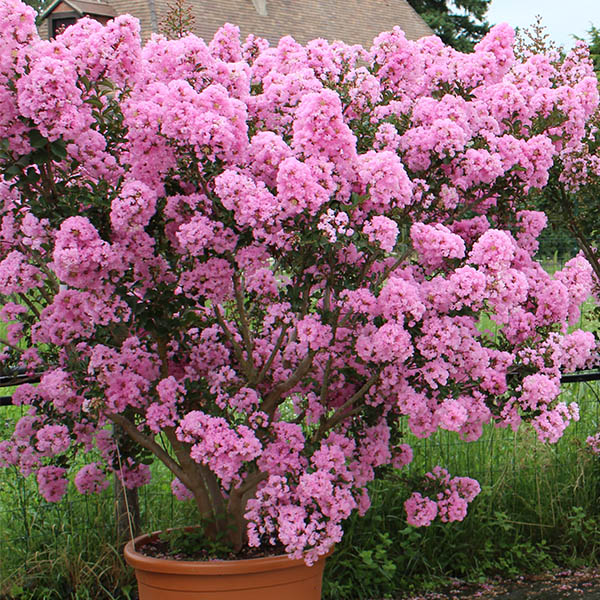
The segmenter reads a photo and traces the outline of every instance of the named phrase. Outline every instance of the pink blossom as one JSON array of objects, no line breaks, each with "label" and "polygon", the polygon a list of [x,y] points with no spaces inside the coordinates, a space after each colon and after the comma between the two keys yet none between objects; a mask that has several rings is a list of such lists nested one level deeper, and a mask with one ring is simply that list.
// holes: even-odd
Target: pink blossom
[{"label": "pink blossom", "polygon": [[178,439],[192,444],[190,455],[192,459],[211,468],[221,481],[222,485],[227,489],[234,483],[239,481],[239,472],[242,464],[259,456],[262,446],[252,430],[242,424],[235,429],[231,428],[224,419],[210,416],[199,411],[191,411],[184,417],[178,430]]},{"label": "pink blossom", "polygon": [[114,231],[122,235],[128,233],[132,233],[147,226],[155,212],[157,197],[156,192],[143,183],[135,180],[129,180],[123,186],[119,195],[112,201],[110,217],[112,226]]},{"label": "pink blossom", "polygon": [[516,252],[516,245],[510,234],[502,231],[494,230],[490,229],[481,235],[481,236],[475,243],[469,255],[469,260],[475,264],[494,270],[501,270],[510,267]]},{"label": "pink blossom", "polygon": [[371,150],[359,157],[358,175],[361,182],[368,191],[368,199],[364,207],[378,212],[391,209],[404,207],[410,204],[412,197],[412,184],[399,157],[395,152],[387,151],[376,152]]},{"label": "pink blossom", "polygon": [[37,441],[36,448],[42,454],[48,456],[53,456],[65,452],[68,448],[70,444],[70,439],[67,426],[61,425],[46,425],[36,432]]},{"label": "pink blossom", "polygon": [[20,252],[16,251],[11,251],[0,263],[0,293],[8,295],[34,288],[41,287],[43,275],[37,267],[27,263],[26,257]]},{"label": "pink blossom", "polygon": [[96,288],[104,277],[108,276],[110,271],[116,264],[117,259],[112,252],[109,244],[101,239],[97,231],[86,217],[70,217],[63,222],[56,238],[53,256],[57,275],[66,283],[78,287]]},{"label": "pink blossom", "polygon": [[65,478],[66,470],[63,468],[52,466],[46,466],[40,468],[37,473],[37,481],[40,493],[48,502],[56,502],[60,501],[66,492],[68,483],[67,479]]},{"label": "pink blossom", "polygon": [[178,500],[183,501],[189,500],[193,499],[193,494],[182,484],[180,480],[176,478],[171,483],[171,488],[174,495]]},{"label": "pink blossom", "polygon": [[411,238],[416,249],[419,253],[425,263],[433,268],[441,267],[445,259],[462,258],[465,254],[465,245],[461,237],[452,233],[448,228],[441,224],[431,225],[416,223],[411,226]]},{"label": "pink blossom", "polygon": [[143,463],[137,463],[130,457],[122,464],[115,465],[115,472],[122,482],[125,487],[129,489],[134,489],[150,483],[151,475],[150,467]]},{"label": "pink blossom", "polygon": [[431,524],[437,515],[438,511],[438,506],[436,502],[426,497],[422,497],[420,493],[415,492],[411,496],[404,504],[407,515],[407,522],[411,525],[415,527],[427,526]]},{"label": "pink blossom", "polygon": [[396,223],[390,219],[384,216],[374,216],[371,220],[366,222],[363,228],[363,232],[368,236],[369,241],[377,244],[383,250],[387,252],[392,252],[395,246],[398,235],[398,228]]},{"label": "pink blossom", "polygon": [[93,463],[84,466],[79,470],[74,479],[75,486],[80,493],[87,494],[98,493],[107,488],[110,484],[106,478],[106,474],[99,463]]}]

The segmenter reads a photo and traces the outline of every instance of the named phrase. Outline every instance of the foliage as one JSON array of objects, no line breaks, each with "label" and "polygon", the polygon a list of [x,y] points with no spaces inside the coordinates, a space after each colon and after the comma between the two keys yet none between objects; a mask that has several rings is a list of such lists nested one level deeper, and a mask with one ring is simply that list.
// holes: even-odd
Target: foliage
[{"label": "foliage", "polygon": [[531,55],[543,55],[552,57],[554,61],[558,63],[561,49],[552,39],[544,23],[541,15],[537,15],[532,23],[529,27],[517,28],[516,32],[515,47],[515,53],[518,59],[524,61],[528,60]]},{"label": "foliage", "polygon": [[49,4],[50,0],[25,0],[25,3],[33,8],[39,13]]},{"label": "foliage", "polygon": [[[355,511],[363,515],[369,507],[368,485],[384,468],[403,468],[413,457],[398,428],[405,421],[414,436],[425,439],[441,428],[475,441],[489,422],[516,429],[529,420],[542,441],[557,441],[578,409],[559,400],[560,372],[585,365],[596,343],[587,331],[565,332],[565,321],[575,324],[592,282],[589,264],[577,258],[551,278],[533,258],[545,216],[525,208],[565,149],[579,144],[598,102],[596,81],[584,57],[574,54],[559,66],[537,56],[522,64],[514,59],[510,27],[496,26],[471,55],[458,53],[434,38],[410,43],[398,28],[377,37],[371,51],[318,40],[304,47],[285,37],[275,51],[255,37],[242,44],[237,28],[225,25],[208,45],[192,35],[171,41],[155,36],[142,49],[137,22],[125,15],[104,26],[84,18],[49,43],[38,40],[32,11],[16,0],[0,0],[0,95],[4,109],[0,115],[0,270],[1,318],[8,322],[2,353],[3,364],[47,371],[38,386],[21,385],[12,401],[31,408],[0,447],[0,464],[34,476],[45,499],[54,503],[67,493],[69,474],[82,494],[103,492],[113,470],[129,488],[148,484],[152,460],[159,459],[173,475],[173,491],[179,499],[193,499],[211,537],[225,533],[235,548],[282,543],[290,555],[312,562],[342,538],[342,523]],[[411,524],[460,522],[480,488],[475,481],[432,467],[405,502]],[[138,452],[122,456],[111,425],[128,436]],[[81,467],[75,456],[94,447],[101,458]],[[495,323],[496,336],[478,329],[483,318]],[[368,557],[379,566],[381,552]]]},{"label": "foliage", "polygon": [[594,69],[596,73],[598,78],[600,79],[600,29],[599,29],[593,25],[591,25],[587,33],[587,40],[582,40],[587,43],[588,47],[589,47],[590,57],[594,65]]},{"label": "foliage", "polygon": [[491,0],[459,0],[451,2],[447,0],[407,0],[413,8],[445,43],[462,52],[472,51],[475,43],[482,39],[489,30],[489,23],[484,19]]}]

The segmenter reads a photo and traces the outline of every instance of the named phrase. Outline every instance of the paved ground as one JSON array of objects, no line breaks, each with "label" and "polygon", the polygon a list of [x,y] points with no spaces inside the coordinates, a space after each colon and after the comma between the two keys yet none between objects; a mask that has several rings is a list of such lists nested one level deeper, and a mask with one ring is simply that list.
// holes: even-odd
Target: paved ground
[{"label": "paved ground", "polygon": [[441,593],[428,593],[421,596],[412,596],[409,600],[557,600],[600,600],[600,569],[583,569],[576,571],[566,570],[557,572],[526,576],[520,577],[514,580],[497,581],[479,585],[458,582],[453,586]]}]

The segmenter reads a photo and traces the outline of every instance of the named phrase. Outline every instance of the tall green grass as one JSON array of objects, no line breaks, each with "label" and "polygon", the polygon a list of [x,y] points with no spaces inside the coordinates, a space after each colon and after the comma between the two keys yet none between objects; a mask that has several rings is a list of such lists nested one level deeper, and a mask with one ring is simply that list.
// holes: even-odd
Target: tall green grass
[{"label": "tall green grass", "polygon": [[[564,565],[595,564],[600,558],[600,463],[585,447],[585,438],[597,429],[600,413],[595,387],[584,383],[566,386],[565,400],[581,402],[582,421],[571,426],[556,445],[542,445],[527,428],[517,433],[487,426],[481,440],[466,445],[454,434],[445,431],[415,443],[415,458],[409,470],[420,474],[441,463],[453,474],[478,478],[483,491],[471,505],[468,516],[462,523],[434,524],[430,528],[416,529],[407,525],[403,505],[409,491],[400,477],[392,473],[371,485],[372,507],[364,518],[351,517],[345,525],[345,535],[327,565],[323,598],[330,600],[401,598],[403,594],[432,589],[454,577],[477,580],[500,573],[511,575]],[[134,580],[115,544],[114,498],[111,489],[98,496],[81,497],[71,488],[65,500],[53,506],[40,499],[33,478],[25,480],[11,470],[0,470],[0,598],[13,600],[40,599],[134,599]],[[143,529],[150,531],[192,522],[192,507],[174,500],[169,488],[170,479],[159,465],[153,465],[153,484],[139,493]]]},{"label": "tall green grass", "polygon": [[450,432],[439,432],[430,438],[415,444],[415,458],[409,469],[416,473],[424,473],[437,464],[447,467],[453,475],[476,477],[482,486],[482,492],[471,505],[464,522],[447,524],[435,523],[427,528],[417,529],[407,525],[403,505],[409,491],[399,477],[387,477],[372,486],[373,507],[364,519],[353,517],[347,522],[344,537],[327,565],[324,597],[330,600],[401,598],[403,593],[418,592],[439,587],[453,578],[477,581],[499,574],[513,576],[521,573],[536,572],[558,566],[596,565],[600,558],[600,459],[592,455],[584,444],[586,436],[597,431],[600,413],[596,389],[588,384],[570,384],[564,393],[564,401],[580,401],[582,420],[571,426],[556,445],[540,444],[532,430],[526,427],[517,432],[487,426],[480,440],[467,444]]},{"label": "tall green grass", "polygon": [[[61,502],[54,504],[45,502],[38,494],[35,480],[31,477],[25,479],[13,469],[0,469],[0,599],[20,600],[31,599],[113,599],[130,598],[135,584],[133,574],[125,565],[120,547],[116,544],[115,498],[112,487],[97,496],[82,496],[71,486],[66,496]],[[151,531],[193,523],[193,506],[176,501],[170,490],[170,479],[160,465],[153,465],[153,484],[147,489],[141,490],[139,495],[142,524],[145,530]]]}]

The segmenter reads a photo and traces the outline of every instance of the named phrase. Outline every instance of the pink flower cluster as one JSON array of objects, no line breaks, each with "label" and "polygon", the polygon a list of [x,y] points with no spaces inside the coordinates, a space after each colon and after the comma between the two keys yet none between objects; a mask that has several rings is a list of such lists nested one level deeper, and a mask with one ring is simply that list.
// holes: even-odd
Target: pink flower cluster
[{"label": "pink flower cluster", "polygon": [[433,499],[428,496],[423,496],[418,492],[413,493],[405,502],[408,523],[416,527],[429,526],[438,516],[442,522],[462,521],[466,517],[468,504],[474,500],[481,490],[477,481],[467,477],[457,477],[451,478],[446,470],[437,466],[433,471],[425,476],[427,485],[440,488]]},{"label": "pink flower cluster", "polygon": [[97,463],[86,465],[79,470],[75,476],[74,483],[78,491],[83,494],[99,493],[109,486],[109,482],[106,478],[106,475],[101,465]]},{"label": "pink flower cluster", "polygon": [[222,418],[216,418],[198,411],[190,411],[181,421],[177,434],[179,440],[191,444],[190,456],[193,460],[210,468],[219,479],[223,488],[227,490],[231,488],[232,484],[239,483],[243,464],[251,461],[259,456],[262,448],[259,441],[251,429],[245,425],[241,425],[234,429]]}]

